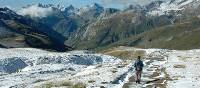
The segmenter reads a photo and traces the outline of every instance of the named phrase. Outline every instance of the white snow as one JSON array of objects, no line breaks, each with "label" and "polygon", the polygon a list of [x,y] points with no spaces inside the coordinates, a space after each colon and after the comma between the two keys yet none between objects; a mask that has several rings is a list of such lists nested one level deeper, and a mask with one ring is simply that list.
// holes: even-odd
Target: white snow
[{"label": "white snow", "polygon": [[[200,88],[200,81],[199,83],[200,77],[200,73],[198,72],[200,69],[200,50],[196,49],[196,50],[181,51],[173,50],[159,50],[162,52],[160,56],[164,56],[165,60],[163,61],[159,61],[155,60],[151,65],[158,66],[160,66],[160,68],[164,68],[166,69],[166,73],[169,75],[171,80],[166,80],[167,82],[167,88]],[[156,57],[159,57],[158,52],[158,50],[146,49],[147,52],[151,52],[152,55]],[[165,78],[165,74],[163,73],[162,73],[157,77],[160,78]],[[176,66],[180,66],[181,67],[176,67]]]},{"label": "white snow", "polygon": [[[140,49],[127,47],[123,47],[125,51],[128,50],[134,49],[138,50],[142,50],[146,51],[146,60],[144,60],[145,66],[143,73],[142,82],[146,82],[150,80],[156,79],[160,79],[164,81],[163,82],[159,84],[165,84],[166,86],[166,88],[200,88],[200,81],[199,83],[200,77],[200,72],[199,74],[200,66],[200,51],[199,49],[191,50],[180,51],[176,50],[157,49]],[[156,86],[156,83],[153,82],[153,83],[138,85],[133,82],[128,86],[131,88],[137,88],[142,86],[143,87],[148,87],[149,85],[154,86]],[[154,72],[158,72],[160,74],[157,76],[153,77],[151,76]],[[127,83],[129,83],[129,81],[124,81]],[[123,50],[121,46],[120,50]],[[145,64],[149,62],[151,63],[149,64]],[[145,77],[148,75],[150,77]],[[164,69],[163,71],[161,70]]]},{"label": "white snow", "polygon": [[[111,56],[99,54],[96,54],[92,52],[88,51],[74,51],[63,53],[50,52],[37,49],[27,48],[19,48],[17,49],[0,49],[0,62],[2,63],[6,63],[7,58],[11,58],[9,60],[13,58],[17,58],[22,62],[26,63],[28,66],[23,67],[19,68],[15,68],[14,72],[10,73],[10,74],[5,72],[1,73],[0,77],[1,81],[0,83],[0,87],[5,87],[9,86],[22,87],[22,86],[31,87],[39,85],[41,83],[34,83],[38,80],[61,80],[64,78],[65,80],[70,79],[72,79],[69,81],[76,82],[80,82],[87,83],[94,80],[96,82],[92,83],[89,83],[88,86],[102,86],[100,85],[107,86],[112,81],[114,80],[120,75],[127,71],[128,67],[122,67],[120,68],[118,67],[121,63],[123,66],[123,61],[119,59]],[[6,66],[5,64],[1,64],[0,68]],[[4,71],[4,69],[0,69],[0,71]],[[103,85],[102,82],[106,82]],[[20,64],[19,62],[18,65]]]},{"label": "white snow", "polygon": [[[184,7],[188,5],[191,3],[196,2],[195,0],[172,0],[174,1],[170,0],[166,0],[163,4],[162,2],[161,5],[154,10],[153,10],[147,13],[154,16],[157,15],[163,15],[167,14],[171,11],[180,11],[186,8]],[[198,0],[197,1],[198,3]]]},{"label": "white snow", "polygon": [[[173,80],[168,82],[168,87],[171,88],[200,88],[200,81],[199,83],[200,77],[200,73],[198,72],[200,69],[200,50],[191,50],[189,51],[175,51],[170,53],[168,63],[167,61],[166,68],[167,68],[166,70],[167,72]],[[177,66],[175,65],[182,65],[185,67],[176,68],[173,66]],[[186,84],[188,85],[185,85]]]},{"label": "white snow", "polygon": [[[125,84],[129,82],[129,78],[134,75],[134,70],[130,70],[133,66],[134,61],[128,60],[121,60],[117,58],[110,56],[101,54],[97,54],[93,52],[89,51],[74,51],[62,53],[43,51],[43,50],[28,48],[20,48],[16,49],[0,49],[0,69],[1,73],[0,74],[0,81],[1,79],[0,86],[2,88],[7,88],[11,86],[18,87],[30,87],[39,86],[47,82],[61,82],[65,80],[68,80],[75,83],[79,83],[79,82],[87,84],[87,88],[98,88],[102,86],[109,88],[122,88]],[[193,50],[181,51],[176,50],[154,49],[142,49],[126,47],[120,47],[119,50],[129,51],[134,50],[142,50],[146,51],[146,58],[148,59],[144,59],[145,67],[143,73],[142,82],[143,82],[155,79],[160,79],[165,80],[160,84],[166,84],[167,88],[200,88],[200,73],[198,72],[200,69],[200,49]],[[9,64],[14,67],[16,64],[20,64],[23,62],[27,64],[19,68],[13,68],[15,72],[8,73],[1,68],[6,65],[4,64]],[[137,85],[132,85],[133,88],[140,86],[147,87],[150,85],[155,85],[155,83],[150,83],[148,84],[144,84],[136,86]],[[150,77],[154,72],[158,71],[159,75],[158,76]],[[166,69],[162,72],[161,69]],[[168,75],[169,79],[165,77]],[[15,61],[18,62],[20,63],[15,63]],[[41,82],[37,80],[42,80]]]}]

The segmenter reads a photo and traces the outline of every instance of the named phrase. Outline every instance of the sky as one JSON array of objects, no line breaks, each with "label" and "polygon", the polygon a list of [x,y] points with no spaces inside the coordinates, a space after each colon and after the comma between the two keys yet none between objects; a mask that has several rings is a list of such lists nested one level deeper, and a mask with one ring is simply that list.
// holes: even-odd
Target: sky
[{"label": "sky", "polygon": [[148,3],[154,0],[0,0],[0,7],[4,7],[6,6],[14,10],[18,10],[23,7],[28,5],[41,3],[44,4],[55,4],[55,5],[59,4],[65,6],[65,7],[71,5],[71,4],[76,7],[80,8],[81,7],[95,3],[97,3],[107,8],[111,7],[115,8],[119,8],[121,9],[126,7],[131,4],[138,4],[143,5]]}]

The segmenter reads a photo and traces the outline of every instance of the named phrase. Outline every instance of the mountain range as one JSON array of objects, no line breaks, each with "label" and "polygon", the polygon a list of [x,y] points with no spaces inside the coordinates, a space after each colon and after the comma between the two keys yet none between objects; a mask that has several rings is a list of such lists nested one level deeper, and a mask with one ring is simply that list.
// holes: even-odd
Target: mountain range
[{"label": "mountain range", "polygon": [[45,5],[41,4],[35,5],[29,5],[25,7],[18,11],[13,11],[8,8],[0,8],[0,47],[8,48],[19,47],[31,47],[48,49],[53,50],[64,51],[74,49],[86,49],[99,50],[104,49],[109,47],[122,46],[131,46],[145,48],[156,48],[179,49],[189,49],[200,48],[200,43],[199,39],[200,28],[199,24],[200,24],[200,0],[169,0],[167,1],[154,1],[149,4],[144,6],[136,5],[131,5],[127,8],[123,10],[112,8],[105,8],[100,5],[95,3],[81,8],[77,8],[71,5],[65,8],[59,5]]}]

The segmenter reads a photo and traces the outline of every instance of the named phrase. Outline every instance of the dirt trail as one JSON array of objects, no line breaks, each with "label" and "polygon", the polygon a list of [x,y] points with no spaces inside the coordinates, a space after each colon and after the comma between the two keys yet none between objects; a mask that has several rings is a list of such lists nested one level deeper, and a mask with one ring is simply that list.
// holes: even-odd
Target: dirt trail
[{"label": "dirt trail", "polygon": [[136,84],[135,81],[135,77],[134,77],[135,75],[131,77],[130,77],[128,82],[124,84],[123,88],[166,88],[167,82],[167,81],[169,78],[169,77],[165,70],[165,67],[161,65],[165,64],[166,60],[163,58],[157,58],[153,57],[155,58],[150,58],[143,60],[145,61],[145,65],[146,65],[143,72],[142,76],[142,80],[141,84]]}]

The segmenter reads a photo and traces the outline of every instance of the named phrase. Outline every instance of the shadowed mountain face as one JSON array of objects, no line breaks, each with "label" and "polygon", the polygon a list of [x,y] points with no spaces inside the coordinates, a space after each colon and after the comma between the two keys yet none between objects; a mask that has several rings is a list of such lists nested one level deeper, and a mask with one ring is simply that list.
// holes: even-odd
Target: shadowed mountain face
[{"label": "shadowed mountain face", "polygon": [[36,22],[29,18],[24,17],[17,14],[11,10],[7,8],[1,8],[0,11],[0,18],[1,18],[0,22],[1,34],[0,33],[1,41],[1,45],[8,48],[17,47],[30,47],[50,49],[55,49],[61,51],[65,49],[64,41],[65,39],[63,36],[52,29],[44,24]]},{"label": "shadowed mountain face", "polygon": [[[194,43],[200,43],[194,39],[195,42],[188,42],[187,47],[179,47],[184,45],[186,40],[193,39],[194,35],[199,36],[192,30],[198,31],[199,26],[198,25],[200,16],[199,14],[200,2],[195,0],[188,0],[176,1],[173,0],[169,1],[155,1],[146,6],[130,5],[126,10],[120,10],[112,8],[105,8],[97,4],[89,5],[85,7],[81,8],[76,8],[71,5],[69,7],[63,8],[59,6],[49,5],[44,5],[40,4],[31,6],[32,5],[25,7],[20,11],[16,13],[12,11],[7,8],[2,8],[0,12],[1,13],[0,18],[1,18],[0,23],[0,31],[5,33],[0,35],[2,39],[0,42],[1,46],[6,47],[38,47],[43,48],[60,50],[61,51],[66,50],[67,45],[76,49],[103,49],[107,47],[119,46],[120,45],[140,47],[145,48],[143,47],[159,48],[182,49],[188,49],[199,48],[198,44],[194,46]],[[37,13],[27,12],[34,8],[41,9]],[[190,35],[183,35],[189,31]],[[44,13],[40,13],[40,11],[44,11]],[[177,39],[178,43],[174,43]],[[41,16],[39,15],[44,14]]]}]

